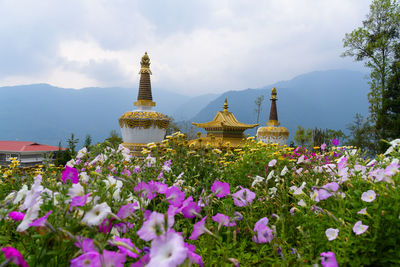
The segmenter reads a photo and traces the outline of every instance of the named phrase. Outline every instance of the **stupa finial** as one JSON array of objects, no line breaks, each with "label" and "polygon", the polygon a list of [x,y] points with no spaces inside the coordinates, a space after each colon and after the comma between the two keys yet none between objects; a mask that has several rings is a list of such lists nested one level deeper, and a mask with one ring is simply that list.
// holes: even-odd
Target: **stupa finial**
[{"label": "stupa finial", "polygon": [[228,109],[227,97],[225,97],[224,107],[223,105],[224,113],[226,111],[227,113]]},{"label": "stupa finial", "polygon": [[272,90],[271,95],[271,99],[269,100],[277,100],[277,91],[275,87],[273,87]]},{"label": "stupa finial", "polygon": [[148,74],[152,74],[150,68],[150,59],[146,51],[145,53],[141,60],[140,65],[141,63],[141,68],[139,74],[148,73]]}]

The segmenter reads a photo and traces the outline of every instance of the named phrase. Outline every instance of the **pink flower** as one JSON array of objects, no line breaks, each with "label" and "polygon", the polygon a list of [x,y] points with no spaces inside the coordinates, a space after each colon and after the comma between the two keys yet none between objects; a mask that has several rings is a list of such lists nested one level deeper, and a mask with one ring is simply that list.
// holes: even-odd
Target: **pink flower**
[{"label": "pink flower", "polygon": [[364,225],[363,226],[362,221],[359,221],[355,223],[353,227],[353,231],[356,235],[360,235],[364,233],[369,227],[370,226]]},{"label": "pink flower", "polygon": [[66,180],[70,180],[73,182],[71,183],[77,184],[79,181],[79,175],[78,170],[72,167],[66,166],[65,165],[65,169],[62,173],[62,177],[61,178],[64,184],[65,182],[66,184]]},{"label": "pink flower", "polygon": [[121,206],[119,210],[116,215],[121,219],[124,219],[130,216],[134,213],[137,208],[139,208],[139,204],[136,202],[132,203],[130,203],[126,205]]},{"label": "pink flower", "polygon": [[178,188],[174,186],[172,186],[166,190],[165,194],[166,198],[170,204],[178,207],[180,206],[185,198],[185,193],[184,193]]},{"label": "pink flower", "polygon": [[324,142],[320,147],[323,152],[326,148],[327,146]]},{"label": "pink flower", "polygon": [[392,176],[398,172],[399,170],[399,164],[397,163],[392,163],[386,167],[384,171],[384,174],[391,177]]},{"label": "pink flower", "polygon": [[48,216],[52,213],[51,209],[46,215],[40,218],[35,220],[31,223],[28,225],[30,226],[43,227],[47,221]]},{"label": "pink flower", "polygon": [[184,206],[182,210],[182,213],[185,218],[193,218],[197,216],[195,215],[199,213],[201,209],[195,202],[191,200],[184,204]]},{"label": "pink flower", "polygon": [[3,252],[6,259],[19,266],[25,267],[29,267],[27,263],[24,259],[20,252],[16,249],[12,247],[5,247],[0,249]]},{"label": "pink flower", "polygon": [[119,250],[122,254],[125,254],[133,258],[135,258],[139,257],[140,250],[134,246],[131,240],[127,238],[122,238],[115,236],[114,235],[114,239],[111,241],[110,242],[111,244],[117,246]]},{"label": "pink flower", "polygon": [[92,251],[91,251],[71,260],[70,263],[71,263],[70,267],[95,266],[101,266],[100,256],[98,252]]},{"label": "pink flower", "polygon": [[278,160],[275,159],[271,160],[268,164],[269,167],[272,167],[276,165],[277,161]]},{"label": "pink flower", "polygon": [[90,193],[87,194],[82,196],[76,196],[72,198],[71,203],[71,207],[76,207],[74,206],[79,207],[84,206],[88,200],[88,199],[90,195]]},{"label": "pink flower", "polygon": [[251,204],[254,199],[256,195],[255,193],[246,188],[242,188],[242,189],[232,195],[234,202],[235,205],[241,207]]},{"label": "pink flower", "polygon": [[211,191],[218,197],[220,198],[225,197],[225,196],[230,194],[230,187],[228,183],[221,182],[216,180],[211,187]]},{"label": "pink flower", "polygon": [[366,215],[367,213],[367,208],[365,208],[361,209],[361,210],[357,212],[357,214]]},{"label": "pink flower", "polygon": [[332,141],[332,145],[337,146],[339,145],[339,140],[337,139],[333,139]]},{"label": "pink flower", "polygon": [[142,226],[137,232],[138,236],[143,240],[148,241],[152,240],[158,236],[170,230],[174,223],[174,218],[169,216],[167,217],[167,221],[168,229],[164,229],[165,221],[165,215],[157,212],[152,212],[148,220],[145,221]]},{"label": "pink flower", "polygon": [[99,266],[110,267],[124,267],[124,264],[126,260],[126,254],[124,254],[112,251],[104,250],[102,255],[101,256],[101,260],[102,264]]},{"label": "pink flower", "polygon": [[112,223],[114,219],[115,218],[106,219],[108,218],[104,219],[102,223],[97,227],[99,227],[99,231],[105,234],[109,233],[112,229],[113,227],[113,223]]},{"label": "pink flower", "polygon": [[190,237],[188,238],[191,240],[195,240],[206,231],[205,225],[205,221],[207,217],[208,216],[204,216],[200,221],[193,225],[193,231]]},{"label": "pink flower", "polygon": [[253,236],[253,241],[257,243],[267,243],[271,242],[273,238],[273,234],[271,229],[267,226],[268,222],[268,218],[264,217],[265,218],[261,218],[255,225],[253,231],[257,233],[257,236]]},{"label": "pink flower", "polygon": [[134,188],[134,192],[141,192],[141,195],[139,196],[146,198],[150,200],[154,198],[156,195],[156,193],[153,187],[149,185],[145,182],[139,182],[139,184]]},{"label": "pink flower", "polygon": [[13,211],[14,212],[10,212],[8,215],[9,217],[15,221],[22,221],[25,215],[25,214],[21,212]]},{"label": "pink flower", "polygon": [[187,257],[188,248],[185,247],[184,241],[181,235],[173,231],[171,231],[157,237],[151,242],[150,255],[150,262],[146,266],[150,267],[171,266],[177,266],[183,263]]},{"label": "pink flower", "polygon": [[372,190],[367,190],[369,191],[364,192],[361,197],[362,200],[366,202],[370,202],[374,201],[376,197],[376,193]]},{"label": "pink flower", "polygon": [[237,223],[232,220],[230,220],[229,216],[219,213],[216,214],[216,215],[211,218],[216,222],[217,222],[221,225],[228,226],[235,226],[236,224]]},{"label": "pink flower", "polygon": [[204,265],[203,261],[201,256],[195,253],[195,247],[194,245],[185,243],[185,247],[188,249],[187,252],[187,257],[189,260],[189,265],[194,263],[195,264],[199,265],[201,267],[205,266]]},{"label": "pink flower", "polygon": [[322,257],[321,260],[321,265],[324,267],[338,267],[338,265],[337,261],[333,252],[323,252],[319,255]]}]

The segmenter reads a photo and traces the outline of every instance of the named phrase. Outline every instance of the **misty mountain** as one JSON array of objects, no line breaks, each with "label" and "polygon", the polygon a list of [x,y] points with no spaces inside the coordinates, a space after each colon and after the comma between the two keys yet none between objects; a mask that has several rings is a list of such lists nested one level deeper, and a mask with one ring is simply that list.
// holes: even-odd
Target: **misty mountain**
[{"label": "misty mountain", "polygon": [[[270,94],[272,86],[276,86],[278,93],[278,114],[280,123],[291,131],[291,139],[298,124],[304,127],[318,127],[344,130],[347,124],[353,121],[354,114],[358,112],[365,115],[368,111],[368,103],[367,99],[368,87],[367,81],[362,73],[353,71],[336,70],[314,72],[298,76],[291,80],[278,82],[260,89],[248,89],[240,91],[229,91],[220,95],[210,94],[193,97],[178,94],[153,87],[153,99],[157,103],[156,110],[174,117],[176,121],[184,120],[194,122],[206,122],[212,120],[218,110],[222,109],[224,98],[228,98],[229,110],[233,112],[238,120],[245,123],[255,123],[256,119],[254,100],[259,96],[263,94],[268,101],[264,101],[260,117],[260,125],[265,125],[268,119],[270,106]],[[91,134],[94,143],[101,142],[109,136],[110,131],[114,129],[119,132],[118,118],[125,112],[134,109],[133,103],[137,97],[137,89],[127,88],[86,88],[78,90],[55,87],[47,84],[0,87],[0,140],[10,140],[33,141],[50,145],[58,145],[59,140],[66,146],[66,140],[72,133],[83,142],[86,135]],[[246,132],[250,134],[255,134],[255,129]]]},{"label": "misty mountain", "polygon": [[[248,89],[240,91],[229,91],[223,94],[210,103],[190,120],[194,122],[206,122],[212,120],[217,111],[222,109],[225,97],[228,99],[229,111],[233,112],[237,119],[242,122],[250,124],[255,123],[257,116],[254,110],[255,106],[254,101],[259,95],[264,95],[265,101],[263,102],[260,117],[260,126],[265,126],[269,118],[271,89],[276,86],[278,97],[277,105],[279,122],[290,131],[290,135],[289,139],[293,139],[295,131],[298,125],[308,128],[327,128],[346,131],[346,125],[352,122],[356,113],[360,113],[367,117],[368,113],[368,102],[367,95],[369,88],[368,81],[363,73],[355,71],[341,70],[330,70],[328,71],[317,71],[298,76],[290,80],[278,82],[260,89]],[[246,134],[255,135],[256,129],[246,130]]]}]

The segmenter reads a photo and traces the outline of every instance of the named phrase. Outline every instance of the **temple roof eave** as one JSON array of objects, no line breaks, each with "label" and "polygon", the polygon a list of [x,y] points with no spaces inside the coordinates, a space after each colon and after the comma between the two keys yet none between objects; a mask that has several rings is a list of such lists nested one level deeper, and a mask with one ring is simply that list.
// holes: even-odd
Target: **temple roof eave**
[{"label": "temple roof eave", "polygon": [[244,130],[253,128],[257,126],[259,126],[259,124],[250,124],[238,123],[235,125],[229,125],[222,123],[224,122],[219,122],[209,121],[211,122],[201,123],[191,123],[194,125],[199,128],[220,128],[221,130],[230,129]]}]

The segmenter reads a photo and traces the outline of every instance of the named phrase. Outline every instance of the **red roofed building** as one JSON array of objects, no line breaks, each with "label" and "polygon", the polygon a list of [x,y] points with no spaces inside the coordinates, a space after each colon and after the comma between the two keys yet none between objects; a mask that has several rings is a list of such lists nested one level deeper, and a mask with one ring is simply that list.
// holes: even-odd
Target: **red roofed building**
[{"label": "red roofed building", "polygon": [[[35,142],[13,141],[0,141],[0,165],[7,165],[11,162],[10,158],[17,158],[20,162],[21,166],[30,166],[42,163],[45,158],[48,158],[48,153],[59,151],[59,147],[53,146],[43,145]],[[65,147],[60,149],[65,150]]]}]

